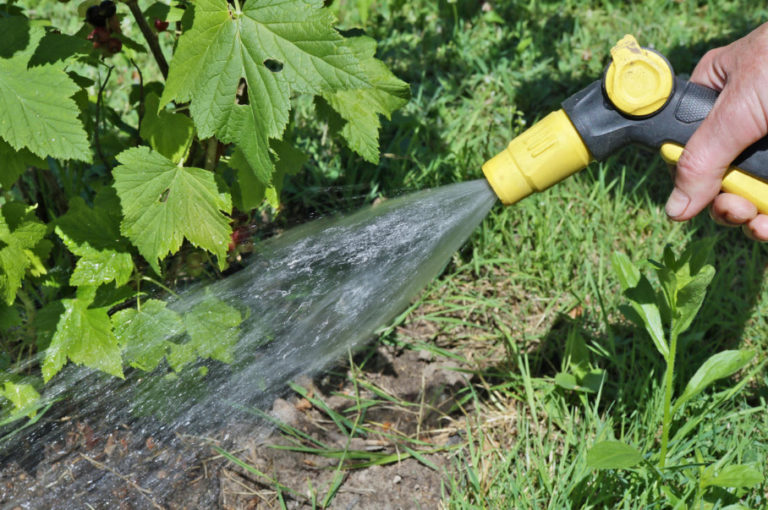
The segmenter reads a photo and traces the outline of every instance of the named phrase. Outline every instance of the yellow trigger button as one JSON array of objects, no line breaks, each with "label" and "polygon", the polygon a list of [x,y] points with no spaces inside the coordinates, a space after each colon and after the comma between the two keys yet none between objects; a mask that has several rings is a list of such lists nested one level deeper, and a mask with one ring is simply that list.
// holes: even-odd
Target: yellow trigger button
[{"label": "yellow trigger button", "polygon": [[683,146],[675,143],[668,142],[661,145],[660,149],[660,153],[663,160],[667,163],[673,165],[677,163],[681,155],[683,150]]},{"label": "yellow trigger button", "polygon": [[[735,167],[730,167],[724,176],[722,181],[721,188],[723,192],[735,194],[747,199],[755,205],[760,213],[764,214],[768,214],[768,182],[747,173]],[[676,164],[680,158],[683,150],[682,146],[675,143],[669,142],[663,144],[660,148],[661,157],[669,164]]]},{"label": "yellow trigger button", "polygon": [[665,105],[673,90],[674,79],[671,67],[662,56],[652,51],[640,47],[635,38],[630,35],[625,35],[611,50],[612,61],[606,73],[604,83],[606,94],[615,107],[626,115],[641,117],[653,114]]}]

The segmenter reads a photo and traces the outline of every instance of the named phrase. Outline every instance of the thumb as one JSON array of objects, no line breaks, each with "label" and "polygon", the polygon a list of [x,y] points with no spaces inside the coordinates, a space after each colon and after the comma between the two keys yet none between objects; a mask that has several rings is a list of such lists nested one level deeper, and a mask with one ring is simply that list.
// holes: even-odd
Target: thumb
[{"label": "thumb", "polygon": [[722,178],[731,162],[747,147],[761,138],[764,128],[759,121],[762,110],[753,88],[740,86],[740,83],[728,83],[718,98],[709,114],[690,138],[678,162],[675,180],[675,186],[666,204],[667,215],[673,220],[682,221],[692,218],[708,205],[720,191]]}]

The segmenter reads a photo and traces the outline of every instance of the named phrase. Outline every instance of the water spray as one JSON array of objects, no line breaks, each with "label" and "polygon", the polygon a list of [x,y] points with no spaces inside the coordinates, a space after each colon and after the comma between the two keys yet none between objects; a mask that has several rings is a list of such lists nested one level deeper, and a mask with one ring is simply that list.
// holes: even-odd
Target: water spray
[{"label": "water spray", "polygon": [[[665,57],[651,49],[640,47],[634,36],[626,35],[611,50],[611,62],[601,78],[565,100],[560,110],[551,113],[510,142],[507,148],[483,165],[483,171],[494,192],[505,205],[513,204],[533,193],[542,191],[584,168],[593,160],[602,161],[619,149],[633,143],[660,150],[662,157],[673,165],[679,160],[685,144],[713,107],[719,92],[675,76],[672,67]],[[745,150],[733,163],[723,178],[721,190],[742,196],[752,202],[760,213],[768,214],[768,138],[763,138]]]}]

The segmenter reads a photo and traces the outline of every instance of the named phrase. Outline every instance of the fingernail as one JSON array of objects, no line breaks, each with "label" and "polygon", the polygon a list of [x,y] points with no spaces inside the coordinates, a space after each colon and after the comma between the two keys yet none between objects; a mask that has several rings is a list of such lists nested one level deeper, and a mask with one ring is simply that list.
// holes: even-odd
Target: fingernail
[{"label": "fingernail", "polygon": [[687,194],[675,187],[669,197],[665,207],[666,213],[670,218],[676,218],[683,214],[690,203],[690,199]]}]

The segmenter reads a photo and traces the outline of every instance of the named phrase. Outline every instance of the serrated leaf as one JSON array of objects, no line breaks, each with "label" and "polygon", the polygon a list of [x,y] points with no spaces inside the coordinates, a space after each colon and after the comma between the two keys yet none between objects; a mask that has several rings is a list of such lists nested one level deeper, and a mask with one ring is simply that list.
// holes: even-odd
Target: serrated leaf
[{"label": "serrated leaf", "polygon": [[189,338],[185,348],[193,348],[198,357],[214,359],[226,363],[231,363],[233,359],[233,349],[239,338],[239,326],[242,321],[242,316],[238,310],[224,302],[212,296],[207,296],[201,302],[190,309],[184,316],[184,320]]},{"label": "serrated leaf", "polygon": [[141,310],[133,309],[127,309],[116,312],[112,317],[115,333],[119,343],[124,349],[126,361],[132,366],[145,371],[151,371],[156,367],[167,353],[170,345],[169,340],[184,332],[184,325],[179,314],[166,308],[166,303],[158,300],[150,299],[141,304]]},{"label": "serrated leaf", "polygon": [[586,462],[588,467],[595,469],[625,469],[633,467],[640,463],[643,459],[642,455],[638,450],[631,446],[621,442],[612,440],[598,442],[588,450]]},{"label": "serrated leaf", "polygon": [[77,298],[60,300],[64,311],[59,318],[55,332],[45,353],[42,368],[43,379],[46,383],[63,367],[67,360],[123,378],[121,354],[106,307],[98,308],[88,308],[95,294],[95,287],[90,289],[80,289]]},{"label": "serrated leaf", "polygon": [[6,189],[10,188],[27,169],[32,166],[44,168],[48,166],[45,161],[32,153],[27,149],[15,150],[4,140],[0,139],[0,185]]},{"label": "serrated leaf", "polygon": [[[246,3],[240,14],[224,0],[201,0],[195,3],[194,23],[181,37],[171,65],[161,105],[171,101],[191,101],[190,111],[200,136],[204,138],[215,135],[225,142],[233,142],[241,147],[256,176],[265,184],[269,184],[273,169],[269,155],[269,138],[279,138],[287,124],[291,93],[323,94],[346,89],[362,89],[372,87],[350,43],[333,28],[334,17],[321,0],[269,0]],[[247,104],[235,104],[242,79],[247,87]]]},{"label": "serrated leaf", "polygon": [[[29,27],[29,40],[26,48],[9,58],[0,58],[0,110],[3,114],[0,118],[0,136],[16,150],[27,148],[33,153],[41,157],[50,156],[61,159],[71,159],[90,162],[91,158],[89,139],[78,118],[79,110],[71,96],[80,90],[61,67],[49,65],[28,68],[28,62],[43,34],[43,28],[34,25]],[[5,18],[13,22],[16,18]]]},{"label": "serrated leaf", "polygon": [[122,286],[130,279],[133,269],[133,262],[126,243],[119,233],[119,203],[114,203],[111,208],[99,207],[89,208],[81,197],[74,197],[70,202],[68,212],[57,220],[55,231],[71,252],[79,257],[69,283],[74,286],[92,285],[97,286],[114,281],[117,286]]},{"label": "serrated leaf", "polygon": [[186,156],[194,137],[194,127],[192,119],[185,115],[169,112],[164,109],[158,111],[159,97],[152,92],[145,96],[145,113],[141,125],[140,135],[153,149],[175,163],[182,163]]},{"label": "serrated leaf", "polygon": [[676,401],[674,408],[675,412],[683,405],[691,399],[700,393],[707,387],[717,380],[730,376],[746,366],[755,357],[755,352],[748,350],[727,350],[715,354],[706,360],[695,373],[689,381],[684,391]]},{"label": "serrated leaf", "polygon": [[34,264],[41,265],[40,261],[33,250],[43,238],[46,232],[46,226],[38,220],[34,213],[34,209],[17,202],[10,202],[3,205],[0,217],[0,241],[3,245],[0,249],[0,294],[7,305],[12,304],[26,272]]},{"label": "serrated leaf", "polygon": [[248,211],[259,206],[265,198],[273,208],[277,208],[279,204],[279,199],[286,175],[292,175],[298,172],[307,160],[306,154],[296,148],[289,143],[274,139],[271,143],[272,149],[276,156],[275,167],[275,172],[272,177],[272,184],[266,185],[256,177],[241,149],[236,149],[229,161],[229,165],[237,171],[237,191],[236,202],[239,209],[243,211]]},{"label": "serrated leaf", "polygon": [[20,411],[30,410],[27,414],[30,418],[34,417],[36,413],[35,403],[39,400],[40,395],[37,391],[31,384],[23,383],[15,383],[6,381],[0,394],[7,399],[13,404],[15,410]]},{"label": "serrated leaf", "polygon": [[764,480],[764,476],[757,468],[755,464],[734,464],[725,466],[715,475],[714,472],[714,466],[710,466],[703,471],[701,478],[701,484],[702,488],[713,486],[728,488],[751,488],[761,484]]},{"label": "serrated leaf", "polygon": [[229,166],[235,170],[237,185],[233,191],[233,198],[238,209],[242,211],[249,211],[259,206],[264,199],[267,186],[255,174],[240,148],[236,148],[229,160]]},{"label": "serrated leaf", "polygon": [[379,147],[378,134],[380,127],[379,114],[389,118],[393,111],[405,105],[410,97],[410,90],[408,85],[394,76],[384,63],[374,58],[376,42],[368,37],[357,37],[349,39],[349,43],[355,52],[369,81],[368,86],[349,90],[343,90],[324,95],[329,104],[347,122],[340,132],[351,148],[370,162],[379,163]]},{"label": "serrated leaf", "polygon": [[0,18],[0,58],[5,59],[12,58],[16,53],[21,51],[30,46],[31,30],[29,20],[22,16],[17,15]]},{"label": "serrated leaf", "polygon": [[3,305],[5,304],[0,304],[0,331],[6,331],[10,329],[22,325],[22,320],[18,310],[14,307]]},{"label": "serrated leaf", "polygon": [[144,147],[125,150],[116,157],[121,164],[112,171],[115,179],[114,187],[120,199],[124,216],[120,230],[135,246],[156,272],[160,272],[158,260],[166,255],[177,251],[185,238],[194,245],[212,252],[217,256],[220,267],[225,267],[227,248],[231,233],[229,218],[223,213],[230,213],[232,208],[230,195],[219,191],[213,173],[199,168],[178,166],[163,156]]},{"label": "serrated leaf", "polygon": [[28,63],[29,67],[39,66],[49,64],[66,63],[78,56],[89,55],[92,50],[92,44],[84,38],[53,32],[46,32],[38,44]]}]

